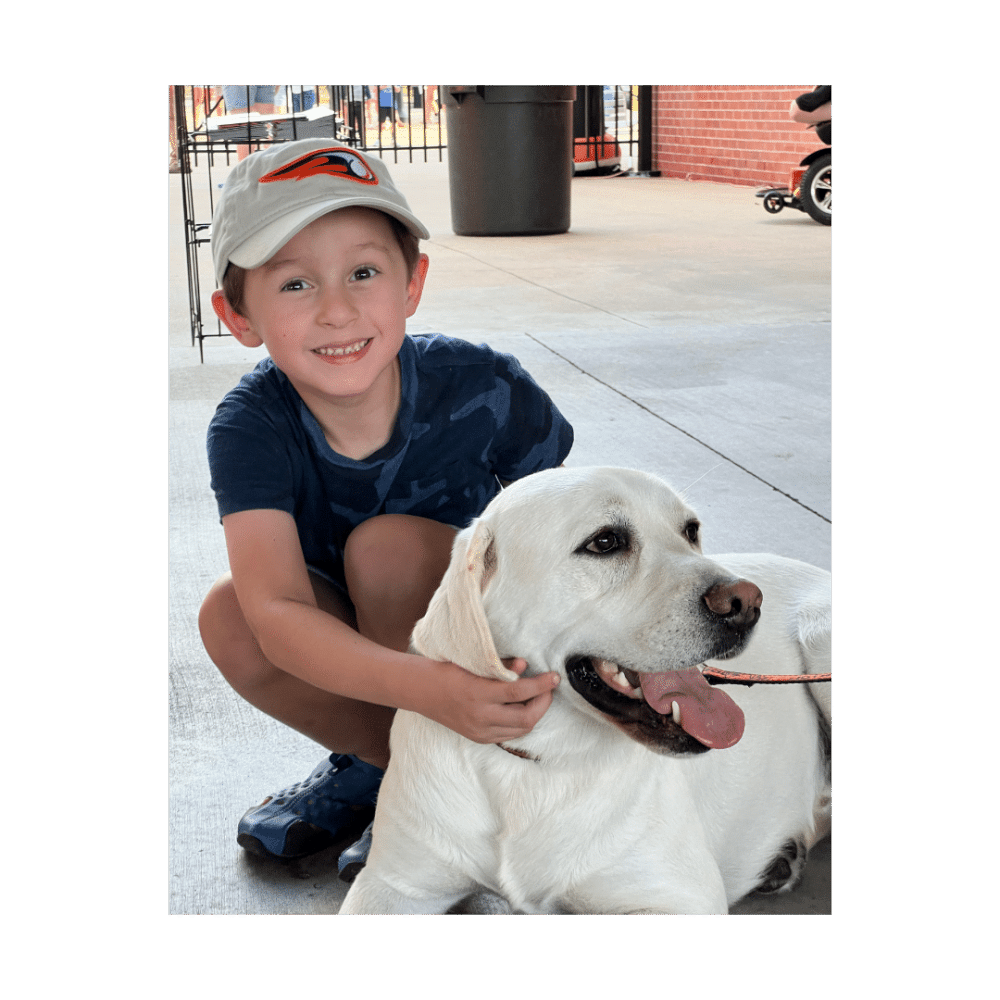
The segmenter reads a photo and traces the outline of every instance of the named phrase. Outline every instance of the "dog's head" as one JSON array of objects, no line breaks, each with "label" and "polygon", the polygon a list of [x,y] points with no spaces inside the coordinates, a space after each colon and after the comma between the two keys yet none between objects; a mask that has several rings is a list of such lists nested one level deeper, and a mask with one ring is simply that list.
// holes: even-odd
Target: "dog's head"
[{"label": "dog's head", "polygon": [[521,479],[496,498],[476,522],[457,536],[449,569],[413,635],[413,647],[426,656],[451,661],[484,676],[510,680],[517,676],[502,666],[501,657],[525,657],[531,673],[556,669],[570,683],[559,685],[555,697],[591,717],[612,723],[628,736],[658,753],[685,755],[733,745],[743,736],[743,713],[727,694],[705,682],[699,666],[706,660],[733,657],[744,649],[760,613],[761,593],[753,583],[737,579],[702,554],[699,519],[664,482],[650,475],[625,468],[554,469]]}]

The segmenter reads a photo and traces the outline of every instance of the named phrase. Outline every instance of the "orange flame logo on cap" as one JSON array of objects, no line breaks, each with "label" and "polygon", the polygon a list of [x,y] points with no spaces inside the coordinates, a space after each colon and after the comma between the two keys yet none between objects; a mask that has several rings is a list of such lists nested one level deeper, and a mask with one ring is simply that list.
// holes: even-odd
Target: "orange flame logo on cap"
[{"label": "orange flame logo on cap", "polygon": [[338,147],[331,147],[310,152],[286,165],[260,177],[259,182],[264,183],[285,180],[298,180],[321,175],[328,175],[365,184],[378,185],[378,179],[367,163],[360,155],[349,149]]}]

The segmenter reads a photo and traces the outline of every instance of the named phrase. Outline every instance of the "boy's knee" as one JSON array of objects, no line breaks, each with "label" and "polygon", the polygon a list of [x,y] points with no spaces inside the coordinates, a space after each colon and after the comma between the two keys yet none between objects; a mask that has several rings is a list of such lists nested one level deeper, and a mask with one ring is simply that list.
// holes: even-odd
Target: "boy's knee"
[{"label": "boy's knee", "polygon": [[234,588],[230,574],[226,573],[215,582],[204,599],[199,614],[199,629],[204,647],[210,659],[229,684],[245,697],[250,697],[249,692],[271,682],[280,672],[264,656],[245,618]]},{"label": "boy's knee", "polygon": [[349,589],[356,589],[360,586],[371,586],[381,590],[391,590],[400,583],[405,590],[410,579],[444,575],[456,531],[447,525],[410,515],[388,514],[374,517],[357,526],[349,536],[344,551],[344,563]]},{"label": "boy's knee", "polygon": [[346,542],[344,552],[345,564],[358,565],[370,562],[393,551],[400,545],[406,545],[412,541],[412,533],[409,529],[408,521],[416,520],[403,515],[387,514],[377,516],[363,522],[353,529]]},{"label": "boy's knee", "polygon": [[231,574],[227,571],[215,581],[203,600],[199,614],[199,627],[210,627],[220,613],[224,613],[233,601],[238,605],[232,580]]},{"label": "boy's knee", "polygon": [[225,651],[232,643],[236,639],[249,631],[237,598],[231,575],[227,572],[215,581],[202,603],[198,619],[199,631],[206,650],[215,664],[220,665],[220,659],[225,658]]}]

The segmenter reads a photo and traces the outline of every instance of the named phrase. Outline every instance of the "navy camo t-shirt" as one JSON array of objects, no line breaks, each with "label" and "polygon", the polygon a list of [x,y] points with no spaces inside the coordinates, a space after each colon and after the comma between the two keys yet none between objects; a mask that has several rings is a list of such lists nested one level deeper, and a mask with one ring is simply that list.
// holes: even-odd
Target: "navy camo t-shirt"
[{"label": "navy camo t-shirt", "polygon": [[464,528],[500,490],[498,479],[511,480],[561,464],[572,447],[573,430],[548,396],[512,356],[441,335],[406,335],[400,352],[401,404],[392,437],[386,445],[362,461],[341,456],[328,445],[321,428],[285,375],[267,357],[224,397],[207,432],[209,464],[220,516],[249,509],[280,509],[294,516],[306,563],[344,589],[343,552],[347,536],[359,523],[382,513],[408,513]]}]

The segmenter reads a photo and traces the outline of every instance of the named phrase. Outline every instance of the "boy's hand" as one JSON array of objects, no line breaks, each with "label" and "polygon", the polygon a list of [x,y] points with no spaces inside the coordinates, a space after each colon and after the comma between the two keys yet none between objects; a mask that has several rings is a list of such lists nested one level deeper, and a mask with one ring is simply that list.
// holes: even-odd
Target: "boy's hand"
[{"label": "boy's hand", "polygon": [[[453,663],[441,663],[441,683],[428,698],[426,707],[420,712],[476,743],[498,743],[525,735],[534,727],[551,703],[554,690],[560,679],[557,673],[552,672],[511,682],[480,677]],[[503,660],[505,666],[519,674],[527,668],[527,661],[519,658]]]}]

